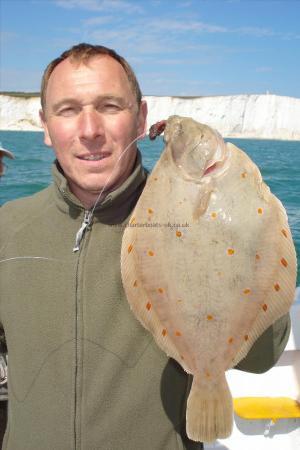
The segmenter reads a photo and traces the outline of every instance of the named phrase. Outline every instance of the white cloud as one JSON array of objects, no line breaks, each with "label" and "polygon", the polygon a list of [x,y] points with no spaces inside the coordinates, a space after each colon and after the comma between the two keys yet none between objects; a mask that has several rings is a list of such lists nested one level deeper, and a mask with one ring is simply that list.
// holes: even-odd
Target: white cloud
[{"label": "white cloud", "polygon": [[254,70],[258,73],[262,73],[271,72],[273,71],[272,67],[266,66],[260,66],[262,67],[258,67]]},{"label": "white cloud", "polygon": [[300,39],[300,34],[289,32],[274,31],[274,30],[267,28],[254,27],[250,27],[244,26],[231,31],[236,33],[241,34],[257,37],[259,38],[264,37],[276,37],[280,39],[287,40]]},{"label": "white cloud", "polygon": [[0,30],[0,37],[1,45],[8,44],[8,43],[16,38],[20,37],[19,36],[17,33],[8,31]]},{"label": "white cloud", "polygon": [[192,1],[182,1],[184,2],[180,2],[177,6],[180,8],[189,8],[193,6],[193,5]]},{"label": "white cloud", "polygon": [[[257,38],[276,37],[286,39],[298,39],[300,36],[292,33],[286,33],[276,32],[272,29],[260,27],[250,27],[246,26],[235,28],[230,28],[200,21],[188,19],[166,18],[157,17],[153,18],[135,18],[134,23],[126,28],[131,36],[131,29],[137,30],[135,34],[140,40],[146,35],[157,35],[162,32],[161,40],[167,39],[170,34],[180,33],[181,34],[187,33],[190,37],[199,34],[232,34],[253,36]],[[121,17],[110,15],[99,17],[93,17],[83,21],[83,25],[88,28],[92,28],[96,26],[104,26],[108,24],[114,24],[114,29],[113,33],[124,35],[123,31],[126,27],[119,29],[118,24],[123,21]],[[70,0],[80,2],[83,0]],[[67,1],[65,0],[56,0],[59,1]]]},{"label": "white cloud", "polygon": [[[116,49],[120,53],[126,55],[131,55],[135,58],[148,62],[151,56],[154,64],[175,64],[186,63],[185,58],[188,53],[192,52],[193,56],[190,63],[204,64],[211,63],[221,59],[225,53],[236,53],[240,51],[246,52],[245,47],[241,50],[219,44],[201,44],[198,39],[194,40],[195,31],[191,30],[190,23],[181,23],[182,34],[187,34],[187,39],[180,38],[177,31],[171,32],[169,26],[170,22],[166,20],[159,22],[159,26],[155,26],[155,22],[147,22],[143,19],[135,20],[135,25],[125,24],[121,24],[117,27],[109,27],[104,23],[98,27],[91,27],[86,30],[86,40],[95,43],[100,43]],[[177,29],[177,22],[171,21],[174,30]],[[207,29],[212,30],[212,26],[207,26]],[[195,24],[194,30],[197,28]]]},{"label": "white cloud", "polygon": [[91,11],[106,11],[111,12],[114,10],[128,14],[137,13],[143,12],[143,8],[139,5],[134,3],[123,0],[55,0],[55,4],[60,7],[68,9],[78,8]]},{"label": "white cloud", "polygon": [[163,19],[158,17],[153,20],[147,22],[147,27],[151,28],[152,31],[163,31],[168,33],[171,32],[189,32],[187,33],[197,32],[218,33],[229,32],[226,28],[198,21],[185,20],[173,19]]},{"label": "white cloud", "polygon": [[105,25],[111,23],[115,23],[116,21],[116,17],[114,16],[108,15],[110,16],[106,16],[92,17],[88,19],[83,20],[82,22],[84,26],[91,27],[102,25]]},{"label": "white cloud", "polygon": [[253,27],[249,27],[246,26],[235,29],[231,31],[239,34],[250,35],[257,37],[272,37],[278,34],[272,30],[267,28]]},{"label": "white cloud", "polygon": [[175,32],[182,33],[186,32],[190,35],[200,33],[222,33],[244,35],[260,38],[275,37],[287,40],[296,39],[300,39],[300,34],[275,31],[269,28],[263,27],[258,27],[244,26],[236,28],[230,28],[200,21],[180,18],[182,19],[171,18],[167,19],[156,17],[156,18],[147,22],[147,27],[151,28],[152,31],[163,31],[168,33]]},{"label": "white cloud", "polygon": [[282,38],[285,40],[291,40],[296,39],[296,40],[300,39],[300,34],[294,33],[281,33]]},{"label": "white cloud", "polygon": [[131,28],[125,28],[117,30],[111,30],[113,29],[102,31],[104,30],[96,30],[90,33],[90,37],[95,41],[102,41],[109,42],[112,44],[129,45],[131,41],[133,44],[138,37],[138,31],[133,29]]}]

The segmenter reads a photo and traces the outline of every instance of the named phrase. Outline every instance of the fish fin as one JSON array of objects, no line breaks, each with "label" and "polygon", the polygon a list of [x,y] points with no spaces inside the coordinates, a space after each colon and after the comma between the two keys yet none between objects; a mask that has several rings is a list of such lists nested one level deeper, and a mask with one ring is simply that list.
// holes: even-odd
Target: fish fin
[{"label": "fish fin", "polygon": [[[236,366],[247,354],[255,342],[269,326],[289,311],[293,303],[295,294],[297,271],[297,259],[295,249],[288,224],[285,210],[279,200],[273,196],[273,201],[277,207],[278,216],[277,220],[278,224],[274,232],[279,237],[276,241],[270,238],[266,245],[274,249],[275,261],[269,261],[269,266],[273,271],[268,288],[261,299],[261,306],[248,334],[248,338],[234,358],[227,369]],[[282,264],[281,260],[288,261],[288,266]]]},{"label": "fish fin", "polygon": [[233,423],[233,405],[232,398],[224,373],[220,379],[218,384],[214,384],[210,390],[206,384],[201,384],[195,376],[187,403],[187,434],[190,439],[201,442],[211,442],[219,438],[225,438],[231,435]]}]

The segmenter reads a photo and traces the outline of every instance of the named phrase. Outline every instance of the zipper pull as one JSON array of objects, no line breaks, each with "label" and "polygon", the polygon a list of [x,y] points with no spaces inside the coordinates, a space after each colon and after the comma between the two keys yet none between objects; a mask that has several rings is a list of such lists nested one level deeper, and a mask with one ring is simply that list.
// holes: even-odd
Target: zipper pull
[{"label": "zipper pull", "polygon": [[81,242],[85,232],[88,225],[90,225],[93,213],[91,212],[93,211],[86,210],[84,215],[84,219],[81,226],[76,235],[75,244],[74,249],[73,247],[73,252],[75,252],[79,251],[80,245]]}]

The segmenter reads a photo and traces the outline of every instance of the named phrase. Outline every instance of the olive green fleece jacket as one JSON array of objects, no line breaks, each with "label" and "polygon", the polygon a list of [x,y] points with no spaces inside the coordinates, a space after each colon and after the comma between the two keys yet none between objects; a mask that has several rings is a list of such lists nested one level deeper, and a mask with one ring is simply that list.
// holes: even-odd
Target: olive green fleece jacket
[{"label": "olive green fleece jacket", "polygon": [[[127,302],[122,286],[120,272],[120,249],[124,226],[144,186],[146,176],[139,153],[134,171],[121,187],[110,193],[95,211],[92,223],[83,236],[78,253],[73,251],[76,234],[83,221],[84,209],[78,200],[69,192],[65,178],[55,164],[53,170],[54,184],[34,196],[8,203],[0,209],[0,321],[5,334],[8,353],[9,404],[8,421],[3,447],[7,450],[156,450],[199,449],[200,445],[187,440],[184,434],[186,398],[190,387],[190,380],[176,362],[168,359],[134,317]],[[240,365],[241,369],[259,372],[266,370],[276,362],[286,343],[289,330],[289,319],[287,315],[269,329],[255,345],[248,356]]]}]

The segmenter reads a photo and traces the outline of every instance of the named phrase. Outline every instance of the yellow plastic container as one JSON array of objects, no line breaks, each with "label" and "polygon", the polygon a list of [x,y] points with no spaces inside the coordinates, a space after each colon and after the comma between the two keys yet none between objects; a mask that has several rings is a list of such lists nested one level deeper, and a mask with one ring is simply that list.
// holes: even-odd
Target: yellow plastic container
[{"label": "yellow plastic container", "polygon": [[274,422],[279,419],[300,418],[300,403],[291,398],[285,397],[242,397],[233,399],[234,411],[238,416],[244,419],[269,419]]}]

